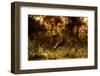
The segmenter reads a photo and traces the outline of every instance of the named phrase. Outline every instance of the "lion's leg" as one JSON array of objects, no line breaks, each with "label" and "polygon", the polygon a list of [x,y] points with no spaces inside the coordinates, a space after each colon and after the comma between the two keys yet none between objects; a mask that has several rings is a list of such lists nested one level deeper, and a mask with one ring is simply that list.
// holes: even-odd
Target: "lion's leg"
[{"label": "lion's leg", "polygon": [[62,41],[58,41],[53,47],[53,48],[57,48],[57,47],[61,42]]}]

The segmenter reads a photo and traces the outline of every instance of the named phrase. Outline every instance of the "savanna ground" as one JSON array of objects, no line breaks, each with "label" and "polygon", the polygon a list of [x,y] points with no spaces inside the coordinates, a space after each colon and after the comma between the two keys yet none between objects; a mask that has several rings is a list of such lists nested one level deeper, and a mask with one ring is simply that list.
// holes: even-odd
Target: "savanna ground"
[{"label": "savanna ground", "polygon": [[37,15],[28,15],[28,60],[43,60],[58,59],[81,58],[87,58],[88,56],[88,40],[87,42],[88,38],[88,18],[86,17],[75,17],[59,16],[53,16]]}]

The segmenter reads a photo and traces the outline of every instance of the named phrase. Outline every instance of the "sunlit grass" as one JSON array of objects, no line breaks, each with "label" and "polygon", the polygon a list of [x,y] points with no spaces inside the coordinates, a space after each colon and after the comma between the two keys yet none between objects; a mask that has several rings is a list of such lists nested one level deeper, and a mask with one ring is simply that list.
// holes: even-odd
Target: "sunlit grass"
[{"label": "sunlit grass", "polygon": [[[88,54],[87,56],[87,48],[85,47],[80,47],[82,48],[78,47],[71,47],[73,48],[67,47],[59,47],[55,49],[53,48],[45,48],[45,45],[44,47],[40,46],[36,47],[31,47],[30,52],[29,50],[29,54],[28,57],[29,55],[29,60],[42,60],[55,59],[63,59],[76,58],[87,58]],[[34,43],[33,45],[31,41],[31,44],[29,45],[34,46]]]}]

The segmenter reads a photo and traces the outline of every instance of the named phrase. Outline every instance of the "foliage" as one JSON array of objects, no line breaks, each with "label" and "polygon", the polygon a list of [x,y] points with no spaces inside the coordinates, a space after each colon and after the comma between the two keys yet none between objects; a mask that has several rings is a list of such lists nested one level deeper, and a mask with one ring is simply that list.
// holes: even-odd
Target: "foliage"
[{"label": "foliage", "polygon": [[88,40],[87,42],[88,34],[88,23],[87,19],[89,18],[85,17],[75,17],[59,16],[52,16],[36,15],[29,15],[28,18],[28,50],[29,50],[28,52],[29,60],[33,60],[50,59],[57,59],[74,58],[86,58],[88,56],[87,53],[87,48]]}]

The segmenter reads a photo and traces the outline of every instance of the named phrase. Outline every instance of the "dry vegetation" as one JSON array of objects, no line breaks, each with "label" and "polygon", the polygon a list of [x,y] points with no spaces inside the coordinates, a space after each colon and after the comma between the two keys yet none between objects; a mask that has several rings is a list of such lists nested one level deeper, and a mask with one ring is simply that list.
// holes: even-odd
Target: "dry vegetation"
[{"label": "dry vegetation", "polygon": [[87,58],[88,54],[87,48],[88,40],[87,42],[88,34],[88,24],[87,17],[74,17],[58,16],[52,16],[36,15],[29,15],[28,18],[28,60],[38,60],[55,59],[59,59],[76,58]]}]

